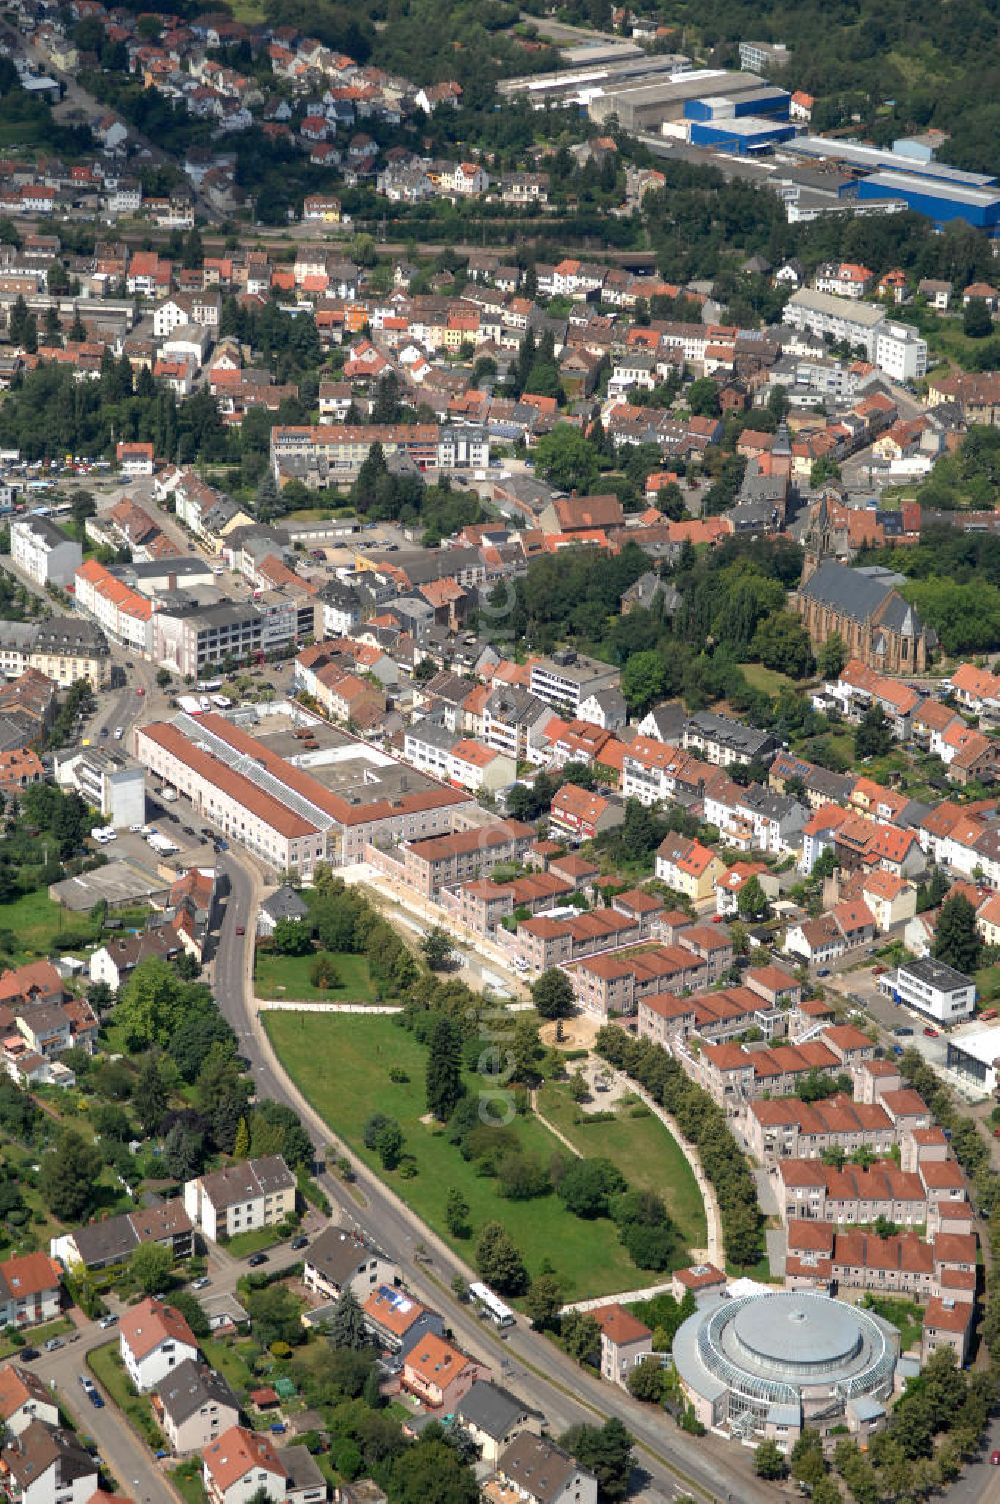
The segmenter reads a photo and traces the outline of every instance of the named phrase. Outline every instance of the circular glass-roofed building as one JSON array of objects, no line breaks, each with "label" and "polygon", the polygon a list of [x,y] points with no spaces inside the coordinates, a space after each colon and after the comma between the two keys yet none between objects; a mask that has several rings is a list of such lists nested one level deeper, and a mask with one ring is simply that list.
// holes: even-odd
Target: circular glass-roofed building
[{"label": "circular glass-roofed building", "polygon": [[823,1430],[845,1423],[852,1432],[867,1433],[885,1417],[884,1402],[893,1392],[898,1351],[897,1331],[871,1312],[825,1296],[803,1291],[779,1291],[708,1300],[680,1327],[673,1344],[673,1358],[684,1390],[703,1424],[746,1440],[772,1438],[782,1445],[793,1442],[804,1425]]}]

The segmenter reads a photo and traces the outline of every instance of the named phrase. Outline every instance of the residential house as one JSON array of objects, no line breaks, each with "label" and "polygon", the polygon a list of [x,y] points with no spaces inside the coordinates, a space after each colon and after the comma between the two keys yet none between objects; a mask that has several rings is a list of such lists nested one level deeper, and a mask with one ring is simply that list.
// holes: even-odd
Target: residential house
[{"label": "residential house", "polygon": [[187,1360],[195,1361],[198,1356],[198,1344],[185,1318],[173,1307],[154,1297],[149,1297],[122,1314],[119,1326],[120,1354],[128,1377],[141,1393],[157,1388],[170,1372]]},{"label": "residential house", "polygon": [[240,1415],[239,1402],[223,1378],[208,1366],[186,1358],[160,1381],[152,1400],[155,1416],[174,1453],[180,1455],[205,1448],[238,1423]]},{"label": "residential house", "polygon": [[50,1427],[58,1426],[60,1420],[59,1407],[52,1389],[26,1367],[11,1361],[0,1370],[0,1419],[8,1436],[19,1436],[36,1420]]},{"label": "residential house", "polygon": [[514,1395],[489,1380],[477,1380],[459,1402],[456,1409],[456,1416],[463,1429],[468,1433],[479,1448],[482,1463],[494,1468],[500,1456],[521,1432],[527,1431],[534,1435],[540,1435],[543,1416]]},{"label": "residential house", "polygon": [[414,1345],[403,1359],[402,1382],[404,1388],[429,1409],[450,1414],[475,1382],[490,1379],[489,1370],[442,1337],[429,1332],[422,1340]]},{"label": "residential house", "polygon": [[629,1374],[647,1358],[652,1355],[652,1331],[616,1301],[607,1305],[593,1309],[590,1313],[597,1322],[601,1332],[600,1373],[605,1380],[626,1388]]},{"label": "residential house", "polygon": [[575,1459],[549,1439],[536,1436],[528,1432],[521,1432],[499,1458],[495,1476],[484,1488],[485,1497],[493,1504],[516,1500],[529,1504],[597,1504],[597,1481],[593,1474],[578,1464]]},{"label": "residential house", "polygon": [[295,1211],[296,1179],[279,1154],[237,1164],[191,1179],[184,1186],[184,1205],[193,1222],[213,1242],[256,1228],[278,1225]]},{"label": "residential house", "polygon": [[308,1290],[329,1300],[337,1300],[345,1287],[349,1287],[362,1304],[373,1290],[394,1286],[398,1278],[398,1267],[384,1254],[362,1236],[331,1225],[312,1241],[304,1257],[303,1283]]},{"label": "residential house", "polygon": [[75,1434],[59,1426],[51,1427],[35,1418],[5,1445],[0,1456],[0,1478],[5,1493],[13,1504],[87,1504],[97,1493],[99,1481],[98,1463],[81,1444]]},{"label": "residential house", "polygon": [[40,1251],[14,1256],[0,1263],[0,1327],[13,1328],[29,1327],[58,1317],[61,1309],[61,1289],[62,1269],[54,1259]]}]

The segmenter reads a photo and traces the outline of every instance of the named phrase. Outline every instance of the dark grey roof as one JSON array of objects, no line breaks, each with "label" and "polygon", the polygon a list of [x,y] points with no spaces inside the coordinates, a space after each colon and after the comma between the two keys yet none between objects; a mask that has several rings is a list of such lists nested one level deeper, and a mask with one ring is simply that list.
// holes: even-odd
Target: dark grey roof
[{"label": "dark grey roof", "polygon": [[160,1383],[157,1390],[163,1409],[175,1425],[180,1425],[204,1406],[211,1404],[230,1408],[237,1417],[240,1408],[239,1402],[223,1378],[210,1367],[187,1358]]},{"label": "dark grey roof", "polygon": [[286,1496],[306,1490],[322,1490],[322,1496],[326,1497],[326,1481],[316,1461],[304,1445],[294,1445],[281,1449],[278,1455],[286,1476]]},{"label": "dark grey roof", "polygon": [[353,1278],[360,1268],[378,1256],[377,1250],[361,1236],[346,1231],[336,1226],[330,1226],[316,1238],[305,1255],[306,1261],[334,1285],[341,1288]]},{"label": "dark grey roof", "polygon": [[308,914],[308,906],[296,891],[286,884],[277,889],[260,907],[275,921],[283,918],[302,919]]},{"label": "dark grey roof", "polygon": [[510,1431],[512,1426],[523,1418],[540,1414],[508,1391],[489,1381],[477,1380],[456,1407],[456,1412],[461,1420],[496,1440],[502,1440]]},{"label": "dark grey roof", "polygon": [[[907,624],[915,636],[919,629],[919,619],[896,590],[897,575],[881,578],[828,559],[822,561],[814,573],[800,588],[800,593],[806,598],[831,607],[851,620],[863,623],[870,621],[884,606],[888,608],[881,618],[881,624],[895,631],[902,631]],[[888,602],[892,595],[897,597],[896,601]]]}]

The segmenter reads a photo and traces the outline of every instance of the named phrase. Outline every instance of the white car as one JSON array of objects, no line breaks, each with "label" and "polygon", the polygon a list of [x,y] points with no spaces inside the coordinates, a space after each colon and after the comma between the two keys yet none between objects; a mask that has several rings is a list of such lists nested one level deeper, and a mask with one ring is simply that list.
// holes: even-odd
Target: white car
[{"label": "white car", "polygon": [[124,735],[124,728],[121,726],[116,726],[114,733],[114,739],[120,741]]}]

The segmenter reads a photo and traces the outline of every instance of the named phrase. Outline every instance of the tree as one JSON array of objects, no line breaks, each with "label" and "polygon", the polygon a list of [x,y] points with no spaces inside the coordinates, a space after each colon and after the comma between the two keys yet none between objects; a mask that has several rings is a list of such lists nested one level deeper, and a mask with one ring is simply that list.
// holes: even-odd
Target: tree
[{"label": "tree", "polygon": [[718,416],[720,409],[719,388],[716,382],[709,377],[701,377],[692,382],[686,394],[688,409],[696,416],[712,417]]},{"label": "tree", "polygon": [[975,908],[963,894],[957,893],[942,904],[939,914],[933,945],[934,957],[966,975],[971,975],[978,967],[982,946],[976,923]]},{"label": "tree", "polygon": [[288,1288],[278,1283],[258,1289],[252,1289],[246,1299],[246,1308],[252,1321],[255,1339],[263,1347],[268,1348],[275,1342],[283,1342],[290,1346],[298,1346],[306,1337],[299,1318],[300,1307],[298,1301]]},{"label": "tree", "polygon": [[272,937],[273,948],[279,954],[287,956],[302,956],[312,952],[313,944],[309,927],[300,920],[284,917],[277,920]]},{"label": "tree", "polygon": [[168,687],[172,684],[172,674],[165,668],[161,668],[157,671],[156,678],[156,683],[159,688],[164,689]]},{"label": "tree", "polygon": [[468,1236],[470,1229],[469,1221],[470,1207],[464,1195],[459,1189],[453,1187],[449,1190],[446,1205],[446,1223],[449,1231],[453,1237],[462,1238]]},{"label": "tree", "polygon": [[583,1424],[572,1427],[560,1436],[558,1444],[597,1477],[599,1500],[614,1504],[625,1498],[629,1491],[633,1462],[634,1439],[619,1419],[612,1417],[601,1427]]},{"label": "tree", "polygon": [[640,715],[663,696],[668,682],[666,663],[658,650],[647,650],[631,655],[622,672],[621,691],[630,709]]},{"label": "tree", "polygon": [[63,1222],[78,1222],[92,1209],[95,1203],[98,1177],[102,1168],[101,1156],[95,1145],[86,1141],[79,1133],[71,1129],[64,1129],[53,1148],[41,1161],[40,1188],[48,1209]]},{"label": "tree", "polygon": [[334,957],[328,952],[321,952],[315,959],[309,971],[310,982],[315,989],[328,991],[337,988],[341,983],[341,976]]},{"label": "tree", "polygon": [[374,1147],[379,1156],[383,1169],[392,1170],[398,1167],[405,1141],[402,1130],[398,1122],[391,1118],[383,1122],[376,1135]]},{"label": "tree", "polygon": [[870,757],[882,757],[892,748],[893,737],[891,728],[880,703],[875,700],[865,713],[855,735],[855,758],[860,761]]},{"label": "tree", "polygon": [[831,680],[838,677],[847,659],[847,650],[843,640],[839,633],[833,632],[819,648],[816,655],[818,671],[824,679]]},{"label": "tree", "polygon": [[473,1470],[462,1458],[456,1447],[446,1440],[439,1426],[432,1426],[422,1433],[420,1439],[399,1456],[393,1463],[389,1493],[395,1504],[478,1504],[480,1492]]},{"label": "tree", "polygon": [[768,617],[757,627],[749,650],[766,667],[798,680],[806,677],[813,672],[814,660],[810,638],[799,618],[786,611],[779,611]]},{"label": "tree", "polygon": [[643,1402],[658,1404],[662,1402],[666,1376],[658,1358],[648,1356],[628,1373],[627,1386],[632,1397]]},{"label": "tree", "polygon": [[511,1044],[511,1054],[513,1069],[513,1079],[523,1084],[532,1084],[538,1081],[539,1075],[537,1064],[542,1052],[538,1037],[537,1024],[528,1016],[519,1016],[515,1021],[513,1038]]},{"label": "tree", "polygon": [[433,971],[444,971],[450,962],[452,952],[452,939],[447,930],[437,924],[422,939],[421,948],[428,966]]},{"label": "tree", "polygon": [[522,1256],[500,1222],[489,1222],[481,1230],[475,1248],[476,1267],[483,1281],[501,1295],[518,1295],[524,1293],[528,1283],[527,1271]]},{"label": "tree", "polygon": [[345,1285],[336,1303],[327,1330],[333,1347],[363,1352],[371,1346],[363,1312],[358,1301],[349,1285]]},{"label": "tree", "polygon": [[143,1294],[152,1295],[162,1291],[172,1269],[173,1259],[169,1248],[157,1243],[147,1243],[136,1248],[129,1260],[129,1272],[132,1279]]},{"label": "tree", "polygon": [[193,1098],[195,1107],[208,1124],[212,1139],[217,1148],[228,1153],[232,1151],[240,1119],[245,1115],[251,1085],[243,1076],[228,1044],[214,1043],[209,1049],[194,1085]]},{"label": "tree", "polygon": [[988,337],[992,332],[993,326],[992,317],[989,306],[985,300],[980,298],[970,298],[963,308],[963,330],[966,336],[973,339],[980,339]]},{"label": "tree", "polygon": [[821,1435],[816,1431],[804,1428],[793,1445],[789,1457],[791,1472],[795,1479],[811,1488],[826,1475],[826,1466]]},{"label": "tree", "polygon": [[551,432],[541,437],[535,447],[535,465],[537,473],[558,489],[586,494],[590,492],[597,478],[598,468],[597,454],[581,430],[566,424],[558,424]]},{"label": "tree", "polygon": [[560,1337],[568,1354],[581,1364],[599,1362],[601,1343],[601,1331],[599,1323],[591,1314],[576,1310],[568,1310],[561,1317],[559,1327]]},{"label": "tree", "polygon": [[539,1274],[530,1284],[525,1299],[525,1307],[535,1329],[541,1330],[550,1329],[556,1325],[562,1302],[562,1288],[559,1280],[554,1274]]},{"label": "tree", "polygon": [[774,1440],[766,1440],[756,1447],[754,1455],[754,1470],[757,1476],[769,1480],[780,1480],[786,1476],[788,1469],[785,1459]]},{"label": "tree", "polygon": [[145,1133],[152,1133],[158,1128],[167,1105],[167,1094],[162,1075],[159,1054],[153,1052],[145,1057],[133,1094],[133,1106]]},{"label": "tree", "polygon": [[233,1151],[234,1157],[239,1160],[245,1160],[250,1154],[250,1132],[245,1116],[241,1116],[237,1128]]},{"label": "tree", "polygon": [[188,1290],[184,1289],[171,1293],[169,1304],[183,1316],[195,1337],[201,1339],[209,1337],[211,1329],[208,1317],[196,1297]]},{"label": "tree", "polygon": [[742,919],[760,921],[766,919],[769,914],[769,904],[757,874],[752,874],[742,886],[737,897],[737,908]]},{"label": "tree", "polygon": [[541,974],[532,985],[532,998],[537,1012],[543,1019],[554,1019],[571,1017],[575,1011],[576,1002],[572,984],[566,974],[557,968],[551,968]]},{"label": "tree", "polygon": [[458,1024],[448,1016],[441,1016],[436,1020],[430,1036],[426,1072],[426,1108],[439,1122],[447,1122],[464,1092],[461,1074],[461,1034]]},{"label": "tree", "polygon": [[598,1158],[588,1159],[576,1159],[566,1170],[558,1184],[558,1193],[569,1211],[579,1217],[589,1219],[608,1215],[611,1197],[627,1187],[620,1171],[609,1160]]}]

